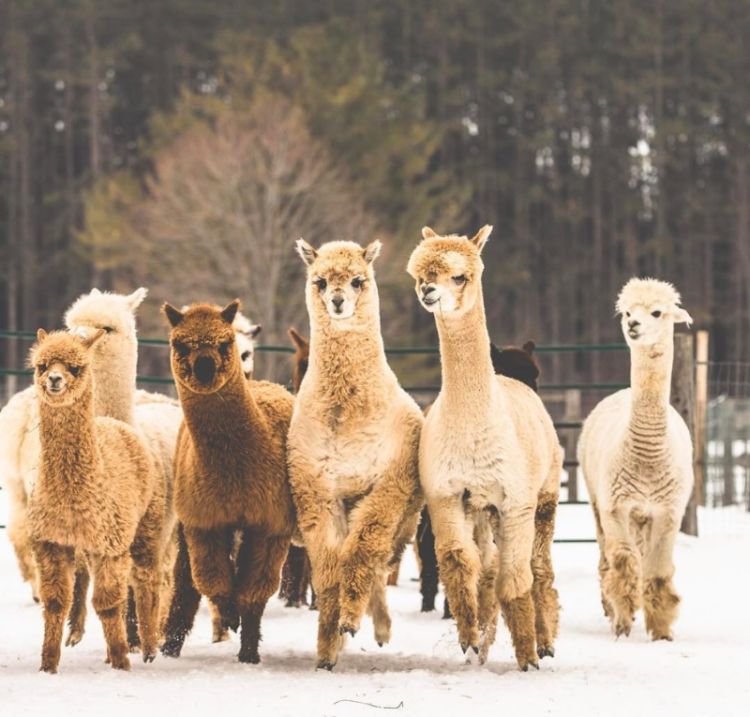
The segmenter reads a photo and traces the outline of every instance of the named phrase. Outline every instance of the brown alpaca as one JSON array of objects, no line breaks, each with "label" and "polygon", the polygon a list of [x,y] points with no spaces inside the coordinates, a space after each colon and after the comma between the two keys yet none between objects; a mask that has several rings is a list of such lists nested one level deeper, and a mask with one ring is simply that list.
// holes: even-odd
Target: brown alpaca
[{"label": "brown alpaca", "polygon": [[86,339],[62,331],[48,335],[41,329],[32,356],[40,418],[41,461],[39,479],[30,500],[29,519],[33,548],[40,575],[40,597],[43,604],[45,626],[41,670],[55,673],[59,664],[64,620],[73,600],[73,585],[77,555],[85,559],[94,581],[93,605],[102,623],[109,661],[115,669],[130,669],[124,616],[129,577],[134,589],[143,659],[151,662],[156,655],[162,558],[166,543],[164,488],[150,455],[132,428],[117,419],[94,416],[91,346],[106,332],[99,330]]},{"label": "brown alpaca", "polygon": [[[170,324],[171,365],[184,415],[175,454],[175,505],[187,545],[192,576],[198,590],[216,603],[225,624],[235,629],[242,624],[239,658],[240,662],[259,663],[260,622],[267,600],[278,589],[280,572],[294,528],[294,516],[286,469],[286,440],[294,399],[283,387],[269,382],[247,381],[243,374],[232,325],[240,303],[236,299],[223,309],[205,304],[196,304],[182,312],[165,303],[163,310]],[[232,560],[235,530],[242,530],[242,542],[236,561]]]}]

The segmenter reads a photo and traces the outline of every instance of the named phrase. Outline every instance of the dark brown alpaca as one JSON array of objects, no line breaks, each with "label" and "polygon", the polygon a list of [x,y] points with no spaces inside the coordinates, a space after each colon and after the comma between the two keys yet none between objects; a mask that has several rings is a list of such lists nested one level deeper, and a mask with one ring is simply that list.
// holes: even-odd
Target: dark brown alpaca
[{"label": "dark brown alpaca", "polygon": [[[417,549],[420,566],[420,591],[422,595],[422,612],[429,612],[435,610],[435,598],[438,591],[439,573],[435,549],[435,540],[427,508],[422,511],[417,532]],[[491,343],[491,359],[495,373],[517,379],[538,392],[538,381],[541,371],[538,363],[533,353],[536,347],[535,343],[529,339],[521,348],[511,346],[501,349]],[[444,602],[444,619],[451,618],[450,607],[446,598]]]},{"label": "dark brown alpaca", "polygon": [[[311,567],[308,554],[304,547],[291,545],[288,556],[283,567],[279,598],[284,601],[286,607],[300,607],[308,604],[307,591],[311,589],[311,595],[309,603],[310,609],[316,609],[315,593],[311,585]],[[293,359],[292,385],[294,393],[298,392],[303,378],[307,370],[309,358],[309,340],[298,333],[295,328],[289,327],[288,334],[295,348]]]},{"label": "dark brown alpaca", "polygon": [[[235,629],[241,624],[241,645],[238,657],[241,662],[259,663],[260,622],[267,600],[278,589],[280,573],[294,527],[294,515],[286,469],[286,440],[294,399],[283,387],[267,382],[247,381],[243,374],[231,324],[240,306],[237,299],[223,309],[199,303],[182,312],[166,303],[163,310],[172,327],[170,335],[172,369],[184,414],[175,456],[175,505],[189,555],[190,574],[199,592],[211,599],[220,611],[223,623]],[[232,559],[235,530],[242,530],[242,542],[236,561]],[[171,610],[167,628],[167,641],[174,636],[175,624],[169,625],[176,611]],[[184,596],[175,594],[175,606],[185,608]]]}]

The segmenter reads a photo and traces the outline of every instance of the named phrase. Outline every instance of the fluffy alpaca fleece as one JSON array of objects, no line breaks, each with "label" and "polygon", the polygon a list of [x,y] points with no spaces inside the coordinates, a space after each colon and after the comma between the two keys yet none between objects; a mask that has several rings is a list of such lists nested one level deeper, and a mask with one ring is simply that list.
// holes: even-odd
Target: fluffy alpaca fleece
[{"label": "fluffy alpaca fleece", "polygon": [[[435,552],[435,539],[430,520],[429,511],[425,508],[422,512],[417,532],[415,547],[420,568],[420,591],[422,595],[421,612],[429,612],[434,610],[439,581],[439,569]],[[538,381],[541,371],[538,363],[533,354],[536,344],[532,341],[527,341],[521,348],[511,346],[500,349],[491,342],[490,354],[494,372],[520,381],[538,392]],[[444,602],[443,619],[451,618],[447,597]]]},{"label": "fluffy alpaca fleece", "polygon": [[92,346],[106,333],[101,329],[85,339],[62,331],[47,335],[41,329],[32,356],[39,407],[41,455],[39,478],[30,499],[29,522],[33,548],[40,575],[40,596],[44,609],[45,626],[41,670],[56,673],[59,662],[64,619],[73,599],[73,581],[77,556],[85,560],[94,578],[93,605],[103,625],[109,663],[116,669],[130,669],[124,617],[129,577],[134,589],[144,662],[153,660],[156,655],[162,556],[169,532],[165,525],[165,492],[150,455],[135,431],[125,423],[108,417],[95,417],[92,366]]},{"label": "fluffy alpaca fleece", "polygon": [[692,443],[688,428],[680,414],[669,404],[673,353],[674,323],[691,323],[690,315],[680,305],[680,295],[670,284],[653,279],[630,279],[619,295],[616,306],[631,356],[631,388],[619,391],[601,401],[585,421],[578,447],[578,453],[594,512],[600,549],[600,572],[603,606],[616,635],[629,635],[636,610],[642,606],[646,616],[646,629],[653,639],[672,640],[672,629],[680,599],[673,586],[673,547],[693,485]]},{"label": "fluffy alpaca fleece", "polygon": [[422,242],[412,253],[408,265],[421,304],[435,316],[440,342],[443,386],[426,419],[419,451],[420,475],[432,522],[441,576],[456,620],[462,649],[473,648],[484,660],[494,637],[498,600],[512,637],[519,667],[538,666],[538,657],[553,654],[558,621],[558,598],[552,584],[551,541],[561,473],[561,452],[551,419],[536,393],[521,382],[493,373],[481,285],[483,266],[480,253],[492,229],[487,225],[472,239],[456,236],[441,237],[425,227]]},{"label": "fluffy alpaca fleece", "polygon": [[297,248],[307,266],[306,298],[311,330],[309,366],[299,391],[290,430],[288,458],[291,483],[300,526],[312,565],[312,577],[319,607],[318,668],[334,668],[344,633],[356,633],[366,608],[372,613],[377,643],[389,641],[391,624],[385,598],[385,582],[390,562],[397,563],[406,541],[412,537],[422,502],[417,473],[418,440],[423,418],[418,406],[401,387],[387,363],[380,330],[379,303],[373,268],[381,243],[373,242],[365,249],[352,242],[331,242],[316,250],[300,239]]},{"label": "fluffy alpaca fleece", "polygon": [[[184,313],[167,304],[163,310],[172,327],[170,334],[172,368],[184,414],[175,456],[175,503],[189,555],[191,575],[198,590],[216,603],[224,623],[236,629],[241,622],[240,662],[259,663],[260,622],[267,600],[278,588],[280,572],[295,524],[286,468],[286,437],[294,399],[283,387],[267,382],[247,381],[243,374],[232,325],[240,304],[236,300],[222,310],[207,304],[194,304]],[[239,552],[233,560],[234,530],[243,531]]]}]

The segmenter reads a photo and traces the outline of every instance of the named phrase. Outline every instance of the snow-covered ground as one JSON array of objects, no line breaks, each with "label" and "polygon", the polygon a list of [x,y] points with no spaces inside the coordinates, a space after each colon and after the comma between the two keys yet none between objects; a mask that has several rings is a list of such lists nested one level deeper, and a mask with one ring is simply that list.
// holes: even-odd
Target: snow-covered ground
[{"label": "snow-covered ground", "polygon": [[[563,611],[556,658],[543,660],[540,672],[520,673],[515,663],[507,631],[501,629],[487,665],[468,664],[460,651],[453,626],[436,614],[420,614],[414,555],[408,552],[398,587],[388,588],[395,633],[391,644],[379,649],[372,638],[370,620],[348,645],[333,673],[313,671],[317,613],[284,608],[278,600],[271,600],[263,623],[262,662],[259,666],[240,665],[234,657],[238,647],[236,636],[229,643],[211,644],[208,612],[202,606],[196,626],[179,660],[161,658],[146,666],[135,655],[131,673],[117,673],[104,664],[104,646],[98,619],[90,614],[86,637],[76,648],[64,648],[59,675],[37,673],[42,632],[42,614],[21,582],[5,535],[0,532],[0,715],[205,715],[234,714],[283,716],[392,714],[401,715],[524,715],[681,715],[745,715],[750,705],[750,677],[746,655],[750,644],[750,560],[750,514],[714,510],[703,523],[708,526],[699,540],[680,536],[677,548],[677,586],[684,599],[674,643],[647,641],[640,614],[631,638],[615,641],[601,612],[596,572],[597,548],[591,544],[555,545],[554,556]],[[565,537],[590,537],[591,525],[587,507],[562,507],[558,533]]]}]

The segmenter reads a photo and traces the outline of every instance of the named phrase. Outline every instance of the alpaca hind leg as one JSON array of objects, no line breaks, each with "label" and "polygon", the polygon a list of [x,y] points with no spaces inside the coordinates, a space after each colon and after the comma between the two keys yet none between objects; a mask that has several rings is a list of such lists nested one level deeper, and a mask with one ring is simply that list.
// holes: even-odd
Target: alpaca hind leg
[{"label": "alpaca hind leg", "polygon": [[386,593],[386,581],[388,576],[383,573],[379,573],[374,580],[368,606],[368,611],[373,618],[374,636],[376,641],[380,647],[389,642],[391,637],[391,628],[392,624],[387,604]]},{"label": "alpaca hind leg", "polygon": [[343,644],[343,637],[339,631],[340,606],[339,601],[339,586],[336,584],[330,587],[326,587],[316,591],[319,616],[318,623],[317,650],[318,661],[316,667],[320,669],[332,670],[336,664],[339,652]]},{"label": "alpaca hind leg", "polygon": [[178,527],[178,550],[174,565],[173,588],[172,598],[164,631],[165,640],[161,650],[163,655],[171,657],[179,657],[186,637],[191,631],[199,605],[201,596],[194,584],[190,567],[187,544],[185,540],[182,526]]},{"label": "alpaca hind leg", "polygon": [[140,636],[138,630],[138,622],[135,597],[132,585],[128,590],[128,595],[126,611],[126,628],[129,651],[136,654],[140,649]]},{"label": "alpaca hind leg", "polygon": [[241,619],[241,644],[238,658],[240,662],[256,664],[260,662],[258,647],[261,636],[260,626],[262,615],[268,600],[278,589],[281,569],[289,550],[290,536],[269,536],[258,530],[245,530],[237,562],[237,603]]},{"label": "alpaca hind leg", "polygon": [[654,517],[649,543],[643,561],[643,576],[644,580],[643,603],[647,630],[653,640],[673,640],[672,625],[677,618],[680,599],[671,581],[674,573],[673,555],[674,545],[679,526],[679,520],[668,516]]},{"label": "alpaca hind leg", "polygon": [[116,557],[92,556],[89,562],[93,578],[93,606],[101,622],[107,647],[108,660],[114,669],[130,670],[125,622],[125,615],[128,587],[128,575],[130,571],[131,561],[130,555],[127,553]]},{"label": "alpaca hind leg", "polygon": [[460,645],[464,653],[470,647],[479,653],[478,604],[478,582],[481,566],[479,552],[473,539],[472,527],[466,517],[461,495],[438,498],[428,502],[432,526],[435,536],[436,551],[440,573],[457,625]]},{"label": "alpaca hind leg", "polygon": [[492,527],[490,523],[490,516],[483,514],[477,517],[474,530],[474,539],[479,549],[481,560],[481,569],[478,586],[478,623],[480,634],[480,643],[479,658],[480,664],[484,664],[488,657],[489,651],[495,640],[496,634],[499,605],[495,589],[497,574],[497,550],[494,543]]},{"label": "alpaca hind leg", "polygon": [[420,523],[417,530],[417,541],[418,555],[420,562],[420,590],[422,597],[421,612],[432,612],[435,608],[435,600],[438,590],[439,575],[437,559],[435,549],[435,539],[427,508],[422,511]]},{"label": "alpaca hind leg", "polygon": [[77,562],[76,566],[72,605],[68,618],[69,631],[65,642],[66,646],[75,646],[80,642],[84,634],[87,609],[86,603],[88,590],[90,582],[90,577],[87,566],[82,560]]},{"label": "alpaca hind leg", "polygon": [[236,604],[234,587],[235,579],[235,566],[231,558],[234,545],[234,531],[227,528],[219,528],[211,530],[202,530],[185,527],[184,533],[189,555],[191,572],[197,589],[215,603],[222,617],[222,624],[236,632],[239,627],[239,616]]},{"label": "alpaca hind leg", "polygon": [[537,653],[540,658],[547,656],[554,657],[555,652],[554,645],[558,630],[560,605],[557,590],[553,587],[554,575],[551,553],[558,494],[542,492],[539,497],[535,515],[535,531],[531,565],[533,576],[532,595],[535,611],[535,624]]},{"label": "alpaca hind leg", "polygon": [[13,485],[10,479],[8,485],[9,500],[10,504],[7,529],[7,535],[13,547],[22,579],[30,584],[32,592],[32,597],[35,602],[39,602],[39,575],[35,561],[28,527],[26,498],[22,483],[19,481],[20,485]]},{"label": "alpaca hind leg", "polygon": [[506,510],[500,517],[498,548],[499,558],[497,588],[498,597],[504,619],[510,631],[517,661],[521,670],[527,671],[530,666],[538,668],[538,656],[536,650],[535,610],[531,592],[533,581],[531,562],[535,529],[534,516],[535,506],[527,505],[518,505]]},{"label": "alpaca hind leg", "polygon": [[611,604],[606,596],[604,588],[609,567],[605,549],[604,538],[599,512],[595,502],[592,501],[592,508],[594,514],[597,538],[600,554],[598,569],[600,581],[601,602],[605,617],[612,619],[613,615],[613,609]]},{"label": "alpaca hind leg", "polygon": [[75,566],[74,552],[72,548],[52,543],[34,543],[34,552],[40,575],[40,596],[44,612],[44,637],[40,670],[55,674],[59,665],[64,622],[72,601]]},{"label": "alpaca hind leg", "polygon": [[215,643],[221,642],[229,640],[229,629],[223,624],[221,614],[219,609],[210,599],[208,602],[212,625],[212,642]]},{"label": "alpaca hind leg", "polygon": [[305,574],[307,559],[307,553],[303,547],[291,545],[282,572],[282,581],[279,595],[285,602],[285,606],[299,608],[306,600]]},{"label": "alpaca hind leg", "polygon": [[624,511],[614,509],[600,513],[604,535],[605,551],[608,568],[604,578],[603,586],[605,597],[612,609],[612,627],[617,637],[630,634],[636,610],[641,606],[642,586],[640,556],[630,534],[629,517]]}]

